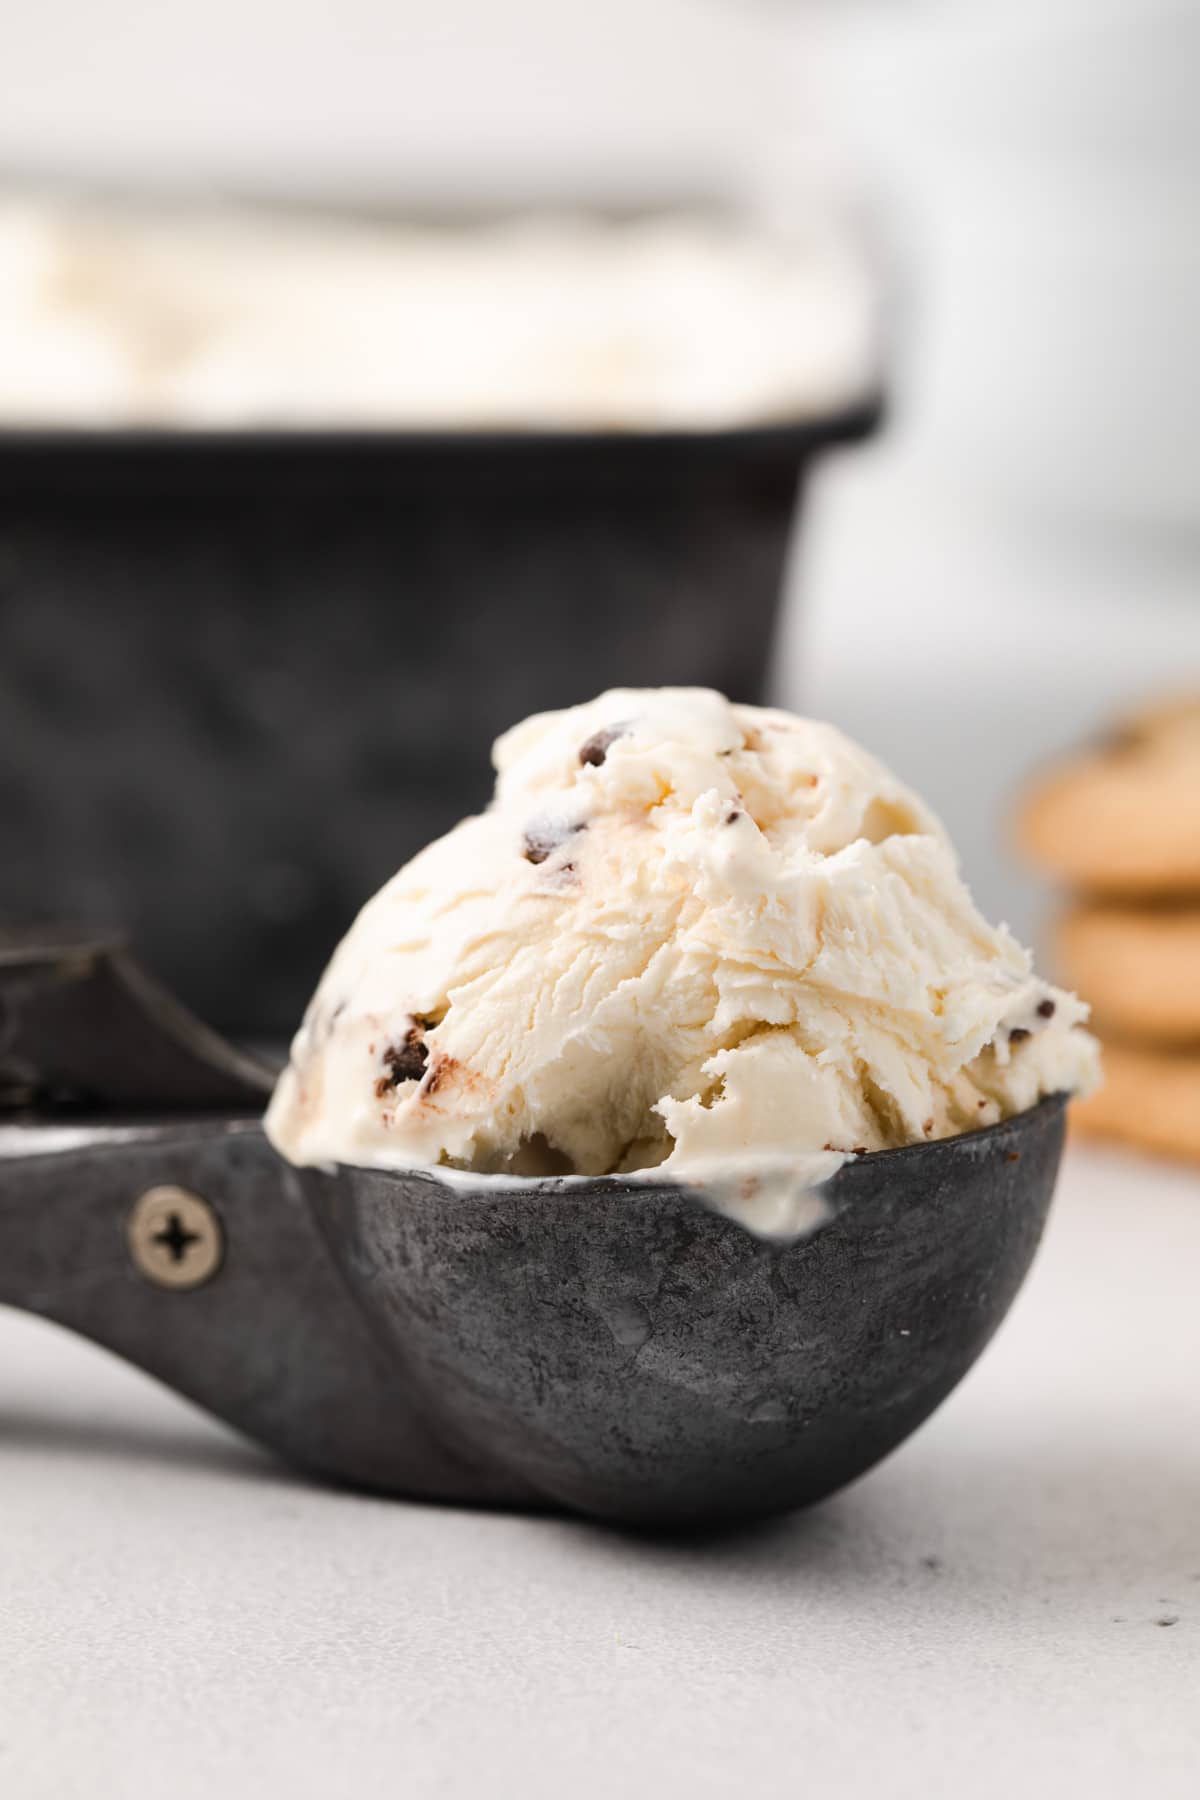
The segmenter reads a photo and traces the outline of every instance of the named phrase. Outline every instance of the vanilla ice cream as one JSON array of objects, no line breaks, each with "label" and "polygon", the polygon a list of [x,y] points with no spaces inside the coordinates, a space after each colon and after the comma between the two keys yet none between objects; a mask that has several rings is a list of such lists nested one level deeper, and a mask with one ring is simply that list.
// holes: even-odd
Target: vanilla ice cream
[{"label": "vanilla ice cream", "polygon": [[710,690],[615,690],[586,705],[529,719],[498,740],[494,803],[422,851],[367,904],[334,956],[305,1017],[267,1115],[269,1138],[290,1161],[534,1174],[650,1171],[700,1182],[790,1166],[819,1182],[851,1155],[966,1132],[1028,1108],[1044,1094],[1093,1086],[1099,1057],[1080,1001],[1036,978],[1027,952],[974,908],[939,820],[883,766],[831,726],[728,701]]},{"label": "vanilla ice cream", "polygon": [[404,429],[708,429],[822,417],[865,402],[876,391],[877,363],[873,288],[857,246],[839,218],[814,206],[788,235],[700,214],[664,213],[619,223],[581,216],[536,216],[457,227],[202,207],[120,207],[44,195],[0,195],[0,417],[11,425],[212,428],[355,426]]}]

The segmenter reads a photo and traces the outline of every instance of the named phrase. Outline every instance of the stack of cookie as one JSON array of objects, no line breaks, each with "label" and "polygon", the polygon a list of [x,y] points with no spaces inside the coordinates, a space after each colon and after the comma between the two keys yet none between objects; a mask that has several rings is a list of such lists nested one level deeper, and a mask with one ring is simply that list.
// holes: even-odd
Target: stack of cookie
[{"label": "stack of cookie", "polygon": [[1031,790],[1019,814],[1020,838],[1031,859],[1074,889],[1074,902],[1057,928],[1056,976],[1090,1002],[1105,1049],[1105,1086],[1075,1109],[1080,1128],[1200,1162],[1200,702],[1199,697],[1135,717],[1106,745],[1055,769]]}]

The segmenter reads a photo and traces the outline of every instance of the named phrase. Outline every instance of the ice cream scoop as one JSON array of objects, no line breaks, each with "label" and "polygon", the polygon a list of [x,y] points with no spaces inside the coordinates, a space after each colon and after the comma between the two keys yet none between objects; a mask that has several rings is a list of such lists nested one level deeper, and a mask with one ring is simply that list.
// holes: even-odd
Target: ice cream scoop
[{"label": "ice cream scoop", "polygon": [[588,706],[528,721],[499,744],[496,802],[418,857],[366,909],[329,965],[261,1126],[270,1076],[185,1015],[114,943],[57,935],[0,941],[0,1084],[11,1122],[0,1130],[0,1297],[103,1341],[306,1470],[407,1497],[572,1509],[625,1522],[687,1523],[767,1513],[818,1499],[873,1464],[927,1416],[971,1364],[1015,1295],[1040,1236],[1062,1143],[1064,1092],[1092,1080],[1096,1053],[1077,1000],[1038,981],[1025,952],[972,907],[941,826],[888,771],[832,729],[692,690],[610,693]]},{"label": "ice cream scoop", "polygon": [[190,1019],[113,943],[61,933],[0,940],[0,1084],[9,1122],[0,1124],[0,1300],[77,1330],[137,1364],[304,1471],[406,1498],[572,1509],[613,1520],[678,1524],[774,1513],[827,1495],[896,1447],[957,1383],[1003,1318],[1036,1249],[1052,1190],[1064,1131],[1061,1097],[980,1131],[852,1159],[825,1185],[821,1221],[789,1243],[749,1233],[684,1183],[617,1176],[548,1180],[360,1169],[293,1169],[268,1146],[257,1117],[271,1078]]},{"label": "ice cream scoop", "polygon": [[974,908],[942,825],[891,772],[832,727],[692,689],[610,691],[589,704],[525,721],[497,743],[494,803],[419,854],[364,909],[333,958],[306,1016],[267,1117],[268,1136],[292,1162],[396,1169],[448,1167],[476,1173],[625,1175],[702,1185],[725,1205],[777,1196],[780,1170],[798,1187],[824,1182],[851,1157],[958,1134],[1024,1111],[1044,1095],[1091,1086],[1097,1059],[1081,1002],[1037,978],[1027,952]]}]

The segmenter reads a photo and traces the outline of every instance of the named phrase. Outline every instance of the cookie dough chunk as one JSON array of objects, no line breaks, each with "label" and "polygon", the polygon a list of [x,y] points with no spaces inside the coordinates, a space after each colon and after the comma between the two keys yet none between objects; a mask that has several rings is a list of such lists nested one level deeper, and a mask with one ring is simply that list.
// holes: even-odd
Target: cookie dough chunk
[{"label": "cookie dough chunk", "polygon": [[1148,1150],[1200,1162],[1200,1053],[1172,1053],[1105,1043],[1104,1050],[1105,1085],[1073,1108],[1073,1125],[1088,1135],[1114,1139]]},{"label": "cookie dough chunk", "polygon": [[1083,906],[1061,920],[1056,937],[1056,965],[1061,978],[1091,1004],[1099,1028],[1117,1035],[1155,1041],[1167,1047],[1190,1044],[1200,1052],[1200,902],[1189,905],[1159,907]]},{"label": "cookie dough chunk", "polygon": [[1066,761],[1032,788],[1017,818],[1021,846],[1034,863],[1081,889],[1110,896],[1200,895],[1200,700],[1199,696],[1130,719],[1108,746]]}]

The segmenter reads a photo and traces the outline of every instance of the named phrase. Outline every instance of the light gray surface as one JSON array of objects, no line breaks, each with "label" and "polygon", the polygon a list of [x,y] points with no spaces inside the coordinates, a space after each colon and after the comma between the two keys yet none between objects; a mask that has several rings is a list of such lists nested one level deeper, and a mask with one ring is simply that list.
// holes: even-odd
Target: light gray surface
[{"label": "light gray surface", "polygon": [[1073,1152],[1043,1258],[999,1341],[943,1412],[884,1467],[823,1509],[736,1537],[684,1544],[638,1540],[575,1523],[436,1511],[302,1486],[130,1370],[36,1322],[0,1313],[0,1791],[23,1800],[108,1796],[518,1796],[662,1795],[939,1794],[1195,1795],[1200,1774],[1200,1321],[1200,1180],[1131,1160]]}]

